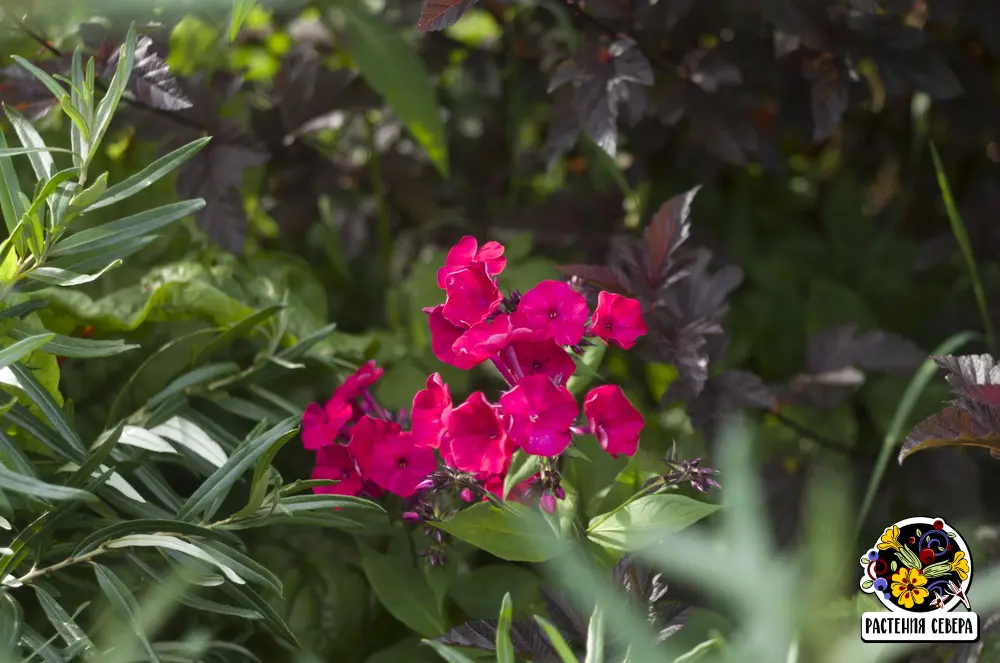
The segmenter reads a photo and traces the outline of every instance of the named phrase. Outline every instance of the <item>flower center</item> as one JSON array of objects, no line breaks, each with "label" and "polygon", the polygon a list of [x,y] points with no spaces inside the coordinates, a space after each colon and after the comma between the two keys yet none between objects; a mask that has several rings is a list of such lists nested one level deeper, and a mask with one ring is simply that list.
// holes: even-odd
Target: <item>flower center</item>
[{"label": "flower center", "polygon": [[407,462],[405,458],[400,458],[397,463],[397,467],[401,469],[406,468],[407,464]]},{"label": "flower center", "polygon": [[551,310],[549,314],[549,318],[552,319],[556,319],[558,316],[558,311],[554,310]]},{"label": "flower center", "polygon": [[906,587],[907,591],[911,591],[914,589],[914,585],[912,583],[908,583]]},{"label": "flower center", "polygon": [[532,424],[537,422],[539,418],[538,414],[532,414],[528,416],[529,420]]},{"label": "flower center", "polygon": [[605,329],[608,331],[612,331],[612,324],[611,322],[607,322],[605,325]]}]

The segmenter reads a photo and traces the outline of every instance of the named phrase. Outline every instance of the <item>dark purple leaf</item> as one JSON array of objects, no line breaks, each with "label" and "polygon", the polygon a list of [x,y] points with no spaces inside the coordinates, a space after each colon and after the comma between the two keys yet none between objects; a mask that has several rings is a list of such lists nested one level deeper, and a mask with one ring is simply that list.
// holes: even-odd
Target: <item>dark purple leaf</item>
[{"label": "dark purple leaf", "polygon": [[989,405],[1000,406],[1000,367],[988,353],[983,355],[947,356],[939,356],[933,357],[938,366],[947,371],[946,380],[953,389],[958,394]]},{"label": "dark purple leaf", "polygon": [[423,8],[416,27],[420,30],[429,31],[440,31],[454,24],[475,4],[476,0],[424,0]]},{"label": "dark purple leaf", "polygon": [[899,452],[898,459],[900,465],[905,458],[914,453],[931,447],[950,446],[969,446],[985,448],[995,455],[1000,452],[1000,408],[971,401],[966,401],[947,407],[942,411],[929,417],[916,426],[907,437]]},{"label": "dark purple leaf", "polygon": [[844,70],[827,59],[822,59],[812,65],[807,75],[812,81],[810,91],[810,104],[814,125],[813,139],[817,141],[823,140],[830,136],[839,124],[848,104],[849,94],[848,82]]},{"label": "dark purple leaf", "polygon": [[[777,399],[773,391],[755,374],[747,371],[731,370],[707,380],[701,393],[687,403],[686,409],[691,420],[692,426],[705,434],[706,438],[712,439],[718,424],[726,415],[741,408],[750,407],[766,410],[774,408],[777,404]],[[662,401],[666,403],[681,395],[669,388]]]},{"label": "dark purple leaf", "polygon": [[645,614],[650,624],[657,633],[657,642],[661,643],[682,629],[690,611],[689,606],[673,601],[666,600],[668,586],[659,573],[655,573],[644,566],[638,564],[629,557],[625,557],[617,563],[612,572],[613,581],[623,587],[628,598]]},{"label": "dark purple leaf", "polygon": [[708,93],[715,93],[722,87],[739,85],[744,81],[739,68],[724,59],[714,50],[696,49],[687,53],[680,65],[681,76]]},{"label": "dark purple leaf", "polygon": [[[542,630],[533,620],[516,619],[511,622],[510,635],[515,654],[519,659],[537,662],[545,662],[558,661],[558,656]],[[490,619],[469,621],[453,629],[436,641],[446,645],[469,648],[487,652],[495,652],[498,621]]]},{"label": "dark purple leaf", "polygon": [[[153,109],[169,111],[176,111],[190,108],[192,104],[183,91],[178,81],[171,72],[163,56],[157,50],[161,45],[157,44],[147,35],[141,35],[137,37],[134,64],[128,88],[138,102]],[[110,54],[101,76],[108,79],[113,75],[121,53],[120,42],[107,50]]]},{"label": "dark purple leaf", "polygon": [[807,370],[813,374],[831,372],[850,367],[904,376],[912,374],[925,360],[926,353],[909,341],[897,335],[880,330],[858,333],[856,324],[826,328],[813,336],[807,346]]},{"label": "dark purple leaf", "polygon": [[195,215],[199,225],[211,238],[227,250],[237,252],[242,248],[245,237],[247,220],[241,192],[244,170],[264,164],[269,155],[233,123],[220,120],[219,131],[205,148],[180,169],[176,182],[177,193],[183,198],[203,198],[207,205]]},{"label": "dark purple leaf", "polygon": [[690,210],[695,197],[700,189],[698,186],[663,203],[650,222],[644,233],[645,251],[649,283],[659,283],[664,280],[670,267],[670,258],[689,236],[691,227]]},{"label": "dark purple leaf", "polygon": [[[0,69],[0,102],[15,109],[31,121],[39,119],[47,114],[50,110],[58,105],[58,101],[50,91],[32,74],[16,64]],[[49,74],[65,73],[69,65],[65,58],[57,60],[50,60],[33,63]]]},{"label": "dark purple leaf", "polygon": [[589,616],[577,609],[567,592],[558,588],[543,586],[541,590],[546,609],[551,621],[564,636],[569,644],[584,644],[587,639]]},{"label": "dark purple leaf", "polygon": [[565,265],[556,267],[559,271],[568,276],[576,276],[593,285],[601,289],[624,294],[626,290],[619,280],[618,276],[610,268],[599,265]]}]

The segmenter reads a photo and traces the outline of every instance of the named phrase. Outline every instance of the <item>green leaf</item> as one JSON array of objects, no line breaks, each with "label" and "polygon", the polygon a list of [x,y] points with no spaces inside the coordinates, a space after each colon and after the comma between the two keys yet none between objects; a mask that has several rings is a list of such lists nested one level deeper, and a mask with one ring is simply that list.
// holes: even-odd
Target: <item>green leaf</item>
[{"label": "green leaf", "polygon": [[30,353],[44,346],[52,340],[56,335],[49,333],[31,336],[20,340],[5,348],[0,349],[0,371]]},{"label": "green leaf", "polygon": [[234,515],[236,517],[248,515],[260,508],[263,504],[266,496],[272,470],[271,463],[278,452],[292,437],[286,437],[279,444],[275,444],[258,458],[251,482],[250,493],[246,506]]},{"label": "green leaf", "polygon": [[90,145],[90,157],[95,154],[109,126],[130,78],[134,62],[136,45],[136,26],[132,22],[120,51],[116,70],[104,96],[97,106]]},{"label": "green leaf", "polygon": [[15,109],[5,105],[4,110],[23,147],[41,150],[37,153],[29,154],[29,160],[36,177],[40,181],[50,179],[54,172],[54,162],[52,156],[47,152],[47,148],[43,140],[35,128],[19,113]]},{"label": "green leaf", "polygon": [[7,148],[6,136],[0,128],[0,210],[3,214],[6,226],[10,235],[13,236],[24,214],[24,209],[20,199],[21,191],[17,174],[10,156],[3,153]]},{"label": "green leaf", "polygon": [[53,267],[37,267],[26,273],[27,278],[41,282],[47,285],[62,287],[76,286],[95,281],[111,269],[121,266],[123,260],[117,259],[108,264],[99,271],[92,274],[79,274],[71,271]]},{"label": "green leaf", "polygon": [[12,58],[22,67],[34,76],[47,87],[57,100],[66,94],[66,90],[49,74],[21,56],[13,54]]},{"label": "green leaf", "polygon": [[0,656],[6,657],[1,660],[14,660],[23,624],[23,611],[17,600],[6,591],[0,590]]},{"label": "green leaf", "polygon": [[594,609],[588,625],[587,643],[585,663],[604,663],[605,637],[603,611],[599,603]]},{"label": "green leaf", "polygon": [[112,247],[125,240],[136,238],[156,231],[203,208],[205,204],[203,200],[197,199],[170,204],[132,215],[128,217],[78,232],[57,243],[50,252],[50,256],[54,257],[80,253],[101,248]]},{"label": "green leaf", "polygon": [[87,553],[99,546],[102,542],[127,535],[136,534],[159,534],[193,536],[221,540],[228,540],[228,536],[224,533],[181,521],[165,519],[136,519],[116,523],[92,533],[86,537],[79,543],[74,551],[72,556],[79,556]]},{"label": "green leaf", "polygon": [[[127,344],[122,340],[99,340],[66,336],[58,334],[49,334],[52,338],[44,347],[46,352],[56,356],[72,358],[90,358],[114,356],[141,347],[135,344]],[[20,340],[26,339],[39,334],[44,328],[19,321],[7,332],[11,337]]]},{"label": "green leaf", "polygon": [[578,658],[573,654],[572,650],[562,635],[556,627],[547,620],[539,616],[534,616],[534,619],[545,633],[553,647],[556,651],[560,658],[561,663],[579,663]]},{"label": "green leaf", "polygon": [[96,202],[88,207],[88,211],[99,209],[124,200],[142,191],[157,181],[169,174],[189,160],[204,148],[211,140],[210,136],[197,139],[177,149],[158,159],[137,173],[114,185],[107,188]]},{"label": "green leaf", "polygon": [[236,39],[239,33],[241,26],[257,4],[255,0],[232,0],[232,7],[228,34],[229,42],[233,43]]},{"label": "green leaf", "polygon": [[85,448],[78,435],[66,419],[61,409],[49,393],[37,380],[30,369],[20,364],[14,364],[9,366],[21,387],[45,416],[55,430],[71,449],[78,453],[81,461],[85,455]]},{"label": "green leaf", "polygon": [[157,534],[155,535],[129,535],[106,542],[104,546],[111,549],[137,547],[154,547],[172,550],[182,553],[190,557],[198,559],[216,567],[232,582],[238,584],[245,584],[246,581],[231,568],[211,554],[205,551],[202,547],[173,536]]},{"label": "green leaf", "polygon": [[81,652],[88,651],[95,649],[94,645],[84,632],[76,623],[74,619],[51,594],[39,586],[32,585],[40,604],[48,619],[67,646],[65,654],[71,659]]},{"label": "green leaf", "polygon": [[541,466],[541,457],[534,455],[530,455],[519,449],[520,450],[516,450],[511,460],[508,472],[504,479],[503,490],[503,499],[506,500],[511,490],[520,483],[528,479],[538,472]]},{"label": "green leaf", "polygon": [[248,581],[265,588],[280,596],[283,592],[282,582],[276,575],[260,564],[226,544],[217,539],[199,542],[212,556],[233,570]]},{"label": "green leaf", "polygon": [[227,346],[236,340],[249,335],[260,325],[282,311],[284,307],[280,305],[274,305],[250,314],[226,330],[198,351],[195,358],[208,357],[218,350]]},{"label": "green leaf", "polygon": [[438,101],[427,70],[418,52],[406,41],[398,30],[372,15],[359,4],[344,4],[339,7],[344,19],[347,41],[345,45],[356,63],[361,74],[376,91],[383,95],[388,105],[426,152],[442,176],[447,177],[449,169],[447,146],[443,124],[438,113]]},{"label": "green leaf", "polygon": [[584,349],[582,357],[572,356],[578,368],[567,382],[567,389],[575,396],[580,396],[584,391],[599,375],[598,370],[603,360],[607,350],[607,345],[599,340],[592,345]]},{"label": "green leaf", "polygon": [[0,490],[13,492],[50,500],[75,500],[96,501],[97,497],[90,493],[74,488],[46,483],[38,479],[13,472],[0,464]]},{"label": "green leaf", "polygon": [[155,427],[148,432],[171,441],[184,447],[207,461],[216,467],[220,467],[229,459],[224,449],[201,428],[191,421],[176,416]]},{"label": "green leaf", "polygon": [[159,659],[142,626],[137,618],[138,605],[133,595],[123,581],[107,567],[95,563],[93,567],[98,584],[113,607],[130,627],[144,649],[149,660],[158,663]]},{"label": "green leaf", "polygon": [[447,631],[447,623],[440,611],[433,591],[423,574],[418,572],[411,564],[401,563],[400,559],[379,553],[361,544],[363,567],[373,590],[385,608],[391,615],[411,629],[426,637],[439,637]]},{"label": "green leaf", "polygon": [[433,648],[442,659],[448,663],[477,663],[474,660],[453,648],[432,640],[423,640],[423,643]]},{"label": "green leaf", "polygon": [[69,207],[79,213],[87,209],[91,204],[99,199],[107,188],[108,173],[106,172],[100,175],[92,185],[73,195],[69,202]]},{"label": "green leaf", "polygon": [[510,633],[513,616],[513,605],[510,593],[506,593],[504,597],[499,615],[496,640],[496,653],[497,663],[515,663],[514,647],[512,642]]},{"label": "green leaf", "polygon": [[175,379],[161,391],[148,400],[146,408],[152,410],[172,397],[183,393],[189,389],[203,385],[239,372],[240,366],[233,362],[224,362],[226,363],[211,364],[199,367]]},{"label": "green leaf", "polygon": [[300,417],[289,417],[261,435],[251,439],[233,453],[231,457],[202,484],[181,508],[177,515],[180,520],[200,513],[227,493],[236,480],[252,466],[259,456],[266,452],[271,446],[281,443],[283,439],[294,434],[298,426]]},{"label": "green leaf", "polygon": [[659,538],[686,528],[718,510],[719,506],[699,501],[677,494],[657,494],[645,496],[630,502],[611,512],[597,516],[591,520],[587,533],[591,540],[607,548],[624,551],[636,550],[652,543]]},{"label": "green leaf", "polygon": [[246,585],[236,585],[226,584],[222,588],[227,594],[239,598],[244,603],[253,607],[264,616],[264,623],[275,633],[286,640],[297,648],[302,648],[295,635],[290,629],[287,624],[269,603],[265,600],[250,587]]},{"label": "green leaf", "polygon": [[559,539],[538,513],[518,503],[505,503],[503,510],[485,502],[481,502],[461,511],[445,521],[429,523],[462,540],[507,561],[543,562],[557,556],[565,550],[565,543]]}]

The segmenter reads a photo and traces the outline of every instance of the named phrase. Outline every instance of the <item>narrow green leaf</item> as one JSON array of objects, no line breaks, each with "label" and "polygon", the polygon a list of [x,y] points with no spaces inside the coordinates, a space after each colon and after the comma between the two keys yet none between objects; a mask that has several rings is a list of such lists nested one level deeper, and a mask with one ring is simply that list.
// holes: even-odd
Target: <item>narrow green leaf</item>
[{"label": "narrow green leaf", "polygon": [[448,663],[476,663],[475,661],[464,654],[452,648],[433,640],[424,639],[422,642],[432,648],[442,659]]},{"label": "narrow green leaf", "polygon": [[173,536],[158,535],[129,535],[106,542],[104,546],[108,548],[153,547],[177,551],[193,558],[198,559],[216,567],[232,582],[238,584],[244,584],[245,580],[223,562],[208,552],[202,547]]},{"label": "narrow green leaf", "polygon": [[[141,347],[135,344],[127,344],[122,340],[99,340],[66,336],[58,334],[51,334],[52,338],[44,347],[45,352],[56,356],[72,358],[93,358],[114,356]],[[43,328],[19,322],[7,333],[12,337],[18,340],[30,338],[35,334],[31,333]]]},{"label": "narrow green leaf", "polygon": [[604,663],[605,640],[604,621],[603,612],[599,604],[595,606],[588,626],[587,643],[585,663]]},{"label": "narrow green leaf", "polygon": [[98,177],[91,186],[73,195],[68,206],[78,212],[81,212],[88,209],[91,204],[99,199],[107,188],[108,174],[106,171]]},{"label": "narrow green leaf", "polygon": [[102,542],[128,535],[137,534],[157,534],[187,536],[192,536],[225,541],[230,539],[231,535],[182,521],[163,519],[138,519],[120,522],[101,529],[91,534],[78,544],[73,553],[76,557],[91,551],[99,546]]},{"label": "narrow green leaf", "polygon": [[245,585],[236,585],[226,584],[221,587],[229,595],[242,600],[243,604],[252,606],[264,616],[264,622],[275,634],[284,639],[297,648],[302,648],[295,635],[270,603],[264,599],[249,586]]},{"label": "narrow green leaf", "polygon": [[13,236],[24,214],[20,199],[21,191],[17,174],[10,156],[4,154],[7,144],[4,132],[0,128],[0,211],[2,211],[9,234]]},{"label": "narrow green leaf", "polygon": [[114,247],[124,240],[136,239],[160,229],[203,208],[205,204],[202,199],[170,204],[78,232],[57,243],[49,255],[53,257],[110,247]]},{"label": "narrow green leaf", "polygon": [[444,127],[439,115],[438,100],[428,72],[420,55],[403,37],[399,30],[371,14],[361,3],[343,3],[338,8],[343,15],[347,40],[345,45],[356,63],[361,74],[375,90],[382,94],[395,115],[404,123],[411,134],[424,149],[442,176],[448,177],[449,163]]},{"label": "narrow green leaf", "polygon": [[258,458],[253,476],[247,505],[233,516],[236,517],[245,516],[253,513],[263,505],[269,483],[269,479],[272,470],[271,465],[276,454],[292,437],[287,437],[280,443],[274,445]]},{"label": "narrow green leaf", "polygon": [[5,463],[14,471],[24,476],[37,477],[37,474],[34,465],[9,435],[4,430],[0,430],[0,456],[3,456]]},{"label": "narrow green leaf", "polygon": [[180,520],[198,514],[209,507],[221,495],[225,495],[236,481],[241,476],[252,466],[260,455],[264,453],[272,446],[279,443],[287,436],[292,436],[298,427],[299,417],[289,417],[261,435],[250,440],[234,452],[231,457],[202,484],[181,508],[177,515]]},{"label": "narrow green leaf", "polygon": [[99,209],[126,199],[142,191],[154,183],[172,172],[199,152],[211,141],[211,137],[202,137],[177,149],[158,159],[137,173],[114,185],[107,188],[96,202],[88,207],[88,211]]},{"label": "narrow green leaf", "polygon": [[17,600],[6,591],[0,590],[0,655],[12,657],[2,660],[14,660],[23,624],[23,611]]},{"label": "narrow green leaf", "polygon": [[32,496],[48,500],[75,500],[96,501],[97,497],[90,493],[74,488],[47,483],[35,478],[13,472],[0,464],[0,490],[13,492]]},{"label": "narrow green leaf", "polygon": [[58,202],[58,196],[52,197],[60,187],[60,186],[77,176],[79,172],[77,168],[70,168],[55,173],[46,181],[38,192],[31,206],[26,213],[30,215],[38,212],[43,204],[48,203],[52,214],[51,226],[58,226],[58,222],[60,217]]},{"label": "narrow green leaf", "polygon": [[33,75],[48,88],[57,100],[66,94],[66,90],[49,74],[26,59],[18,55],[13,55],[12,58],[23,68]]},{"label": "narrow green leaf", "polygon": [[82,47],[77,45],[72,55],[70,72],[72,86],[69,94],[59,98],[61,108],[66,112],[68,107],[83,122],[79,122],[67,113],[71,120],[71,145],[75,153],[80,156],[74,156],[74,164],[78,169],[82,167],[87,155],[90,132],[88,122],[77,108],[82,109],[87,117],[91,117],[90,99],[84,100],[80,93],[86,88],[93,94],[93,87],[85,85],[85,76],[82,64]]},{"label": "narrow green leaf", "polygon": [[[48,638],[43,637],[42,635],[28,625],[22,626],[21,640],[22,646],[30,652],[29,659],[36,656],[46,663],[67,663],[60,649],[54,644],[59,635]],[[0,660],[6,660],[1,657]],[[29,660],[25,659],[25,663]]]},{"label": "narrow green leaf", "polygon": [[513,604],[510,593],[508,591],[503,599],[498,622],[496,640],[496,657],[497,663],[515,663],[514,647],[511,638],[510,631],[513,618]]},{"label": "narrow green leaf", "polygon": [[259,585],[280,596],[283,592],[283,586],[281,580],[273,573],[265,567],[246,555],[236,550],[216,537],[212,540],[200,541],[199,545],[206,549],[213,557],[223,563],[249,582]]},{"label": "narrow green leaf", "polygon": [[161,391],[148,400],[146,408],[153,409],[172,397],[183,393],[187,390],[239,372],[240,366],[234,362],[211,364],[197,368],[175,379]]},{"label": "narrow green leaf", "polygon": [[14,364],[10,366],[22,388],[46,417],[54,429],[72,448],[80,453],[82,458],[85,453],[85,448],[77,433],[73,429],[66,419],[61,409],[49,393],[37,380],[30,369],[19,364]]},{"label": "narrow green leaf", "polygon": [[198,351],[195,358],[208,357],[218,350],[227,346],[236,340],[250,334],[255,328],[268,320],[283,310],[285,306],[279,305],[274,305],[253,313],[226,330]]},{"label": "narrow green leaf", "polygon": [[44,346],[54,338],[54,334],[48,333],[31,336],[18,341],[9,346],[0,350],[0,370],[19,360],[30,353]]},{"label": "narrow green leaf", "polygon": [[116,69],[104,97],[97,106],[90,148],[92,156],[97,150],[109,126],[130,78],[134,63],[136,44],[136,33],[135,24],[131,23],[126,38],[121,48]]},{"label": "narrow green leaf", "polygon": [[0,157],[7,157],[29,155],[54,152],[71,154],[71,150],[56,147],[34,148],[26,148],[28,147],[16,148],[5,147],[0,150]]},{"label": "narrow green leaf", "polygon": [[988,347],[993,354],[997,353],[997,341],[988,304],[980,277],[969,237],[960,213],[953,198],[946,174],[941,159],[934,142],[929,140],[928,144],[935,168],[935,173],[952,231],[961,250],[972,284],[974,293],[980,313]]},{"label": "narrow green leaf", "polygon": [[94,645],[83,631],[55,598],[40,586],[32,585],[40,604],[48,619],[67,646],[65,654],[71,659],[80,653],[94,649]]},{"label": "narrow green leaf", "polygon": [[55,171],[53,158],[48,152],[43,139],[31,123],[26,120],[23,116],[10,106],[4,105],[4,110],[12,126],[20,141],[25,148],[33,148],[41,151],[29,155],[29,160],[37,179],[41,181],[51,178]]},{"label": "narrow green leaf", "polygon": [[578,658],[573,654],[572,650],[558,629],[550,622],[544,618],[539,616],[534,616],[534,619],[545,633],[553,647],[556,651],[560,658],[560,663],[579,663]]},{"label": "narrow green leaf", "polygon": [[80,274],[67,270],[51,267],[37,267],[26,273],[27,278],[41,282],[47,285],[66,287],[76,286],[95,281],[108,271],[122,265],[122,260],[118,259],[111,262],[98,272],[91,274]]},{"label": "narrow green leaf", "polygon": [[86,455],[85,450],[76,448],[73,444],[69,443],[55,430],[33,415],[26,407],[17,404],[3,415],[11,423],[23,429],[48,447],[59,458],[74,461],[82,461]]},{"label": "narrow green leaf", "polygon": [[93,565],[96,578],[99,586],[115,610],[131,629],[141,645],[150,661],[159,663],[159,658],[137,617],[139,609],[137,602],[125,583],[109,568],[96,563]]},{"label": "narrow green leaf", "polygon": [[228,34],[229,42],[233,43],[236,39],[239,33],[241,26],[257,4],[255,0],[232,0],[232,7]]}]

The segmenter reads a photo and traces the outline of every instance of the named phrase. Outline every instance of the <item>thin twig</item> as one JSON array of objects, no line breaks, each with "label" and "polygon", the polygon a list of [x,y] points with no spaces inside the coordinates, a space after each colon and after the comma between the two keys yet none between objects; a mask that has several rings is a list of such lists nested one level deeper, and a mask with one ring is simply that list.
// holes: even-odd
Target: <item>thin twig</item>
[{"label": "thin twig", "polygon": [[825,436],[816,432],[808,427],[793,420],[781,413],[771,410],[770,413],[781,423],[788,428],[802,437],[811,440],[820,446],[830,450],[850,456],[854,451],[851,446],[843,442]]}]

